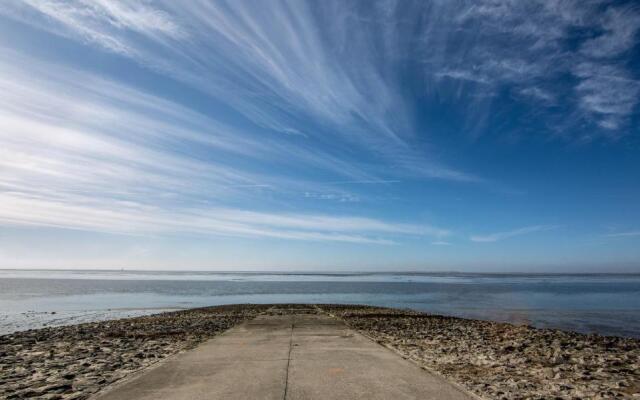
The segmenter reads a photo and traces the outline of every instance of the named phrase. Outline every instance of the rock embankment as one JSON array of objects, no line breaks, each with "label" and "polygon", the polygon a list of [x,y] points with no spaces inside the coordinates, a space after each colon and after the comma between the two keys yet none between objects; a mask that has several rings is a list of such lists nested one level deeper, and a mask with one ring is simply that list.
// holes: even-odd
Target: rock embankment
[{"label": "rock embankment", "polygon": [[415,312],[372,307],[335,305],[337,306],[320,306],[323,310],[345,320],[347,324],[382,344],[395,350],[405,357],[460,384],[484,398],[491,399],[610,399],[621,398],[640,399],[640,340],[636,339],[581,334],[549,329],[537,329],[526,326],[424,314]]},{"label": "rock embankment", "polygon": [[254,317],[267,307],[239,305],[213,307],[158,314],[149,316],[26,331],[0,336],[0,399],[38,398],[43,399],[85,399],[103,387],[175,353],[192,347],[241,322]]}]

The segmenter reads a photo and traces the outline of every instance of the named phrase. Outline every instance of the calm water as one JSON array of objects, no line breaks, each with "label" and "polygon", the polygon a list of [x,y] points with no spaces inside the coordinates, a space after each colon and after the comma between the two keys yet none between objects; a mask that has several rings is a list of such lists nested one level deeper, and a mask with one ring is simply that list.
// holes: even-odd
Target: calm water
[{"label": "calm water", "polygon": [[166,310],[235,303],[356,303],[406,308],[456,316],[530,324],[540,327],[552,327],[583,332],[640,337],[640,275],[525,275],[457,274],[298,274],[163,272],[79,271],[24,271],[0,270],[0,333],[42,327],[145,314]]}]

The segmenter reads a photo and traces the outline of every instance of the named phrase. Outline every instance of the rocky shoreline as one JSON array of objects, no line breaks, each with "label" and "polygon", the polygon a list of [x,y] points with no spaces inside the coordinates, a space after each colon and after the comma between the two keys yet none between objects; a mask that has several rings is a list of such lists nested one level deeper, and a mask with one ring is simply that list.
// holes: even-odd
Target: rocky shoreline
[{"label": "rocky shoreline", "polygon": [[319,306],[325,311],[342,319],[350,326],[429,370],[437,372],[483,398],[492,399],[616,399],[621,398],[640,399],[640,339],[581,334],[551,329],[537,329],[533,327],[433,315],[403,310],[371,307],[340,305],[330,306]]},{"label": "rocky shoreline", "polygon": [[204,308],[158,314],[147,316],[59,327],[31,330],[0,336],[0,399],[85,399],[102,388],[136,371],[151,365],[173,354],[191,348],[239,323],[252,318],[265,310],[269,306],[251,305],[235,305]]},{"label": "rocky shoreline", "polygon": [[[500,323],[431,315],[404,310],[352,305],[317,305],[318,312],[326,312],[344,320],[348,325],[431,371],[438,373],[485,399],[602,399],[621,398],[640,399],[640,339],[607,337]],[[148,316],[26,331],[0,336],[0,399],[85,399],[107,385],[178,352],[189,349],[237,324],[268,311],[273,305],[231,305],[164,313]]]}]

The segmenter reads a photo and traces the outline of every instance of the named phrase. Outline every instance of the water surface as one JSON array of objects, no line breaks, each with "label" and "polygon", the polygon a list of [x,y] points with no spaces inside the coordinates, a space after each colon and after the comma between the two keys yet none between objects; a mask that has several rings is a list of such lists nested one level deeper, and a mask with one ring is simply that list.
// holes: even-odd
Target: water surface
[{"label": "water surface", "polygon": [[143,271],[34,271],[0,270],[0,333],[35,328],[146,314],[167,310],[235,303],[355,303],[405,308],[455,316],[529,324],[539,327],[551,327],[582,332],[640,337],[640,275],[536,275],[429,273],[339,273],[334,274],[288,273],[155,272]]}]

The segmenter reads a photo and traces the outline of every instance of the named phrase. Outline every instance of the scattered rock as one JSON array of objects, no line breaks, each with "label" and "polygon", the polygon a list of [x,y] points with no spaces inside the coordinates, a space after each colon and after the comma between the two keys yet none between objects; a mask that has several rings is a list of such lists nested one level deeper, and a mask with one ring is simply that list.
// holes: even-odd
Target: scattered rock
[{"label": "scattered rock", "polygon": [[[381,344],[394,349],[404,357],[429,370],[438,372],[486,399],[640,399],[640,340],[636,339],[579,334],[570,332],[426,314],[404,310],[350,305],[318,305],[320,309],[344,320],[347,324]],[[180,351],[191,348],[235,325],[265,312],[279,314],[296,312],[296,305],[280,305],[273,311],[269,305],[237,305],[203,308],[141,317],[25,331],[0,336],[0,399],[21,399],[25,398],[73,400],[85,399],[105,386]]]},{"label": "scattered rock", "polygon": [[85,399],[105,386],[135,371],[150,365],[161,359],[185,349],[189,349],[243,321],[254,317],[269,307],[259,305],[239,305],[202,308],[134,318],[24,331],[0,336],[0,399],[20,399],[27,398],[57,400],[76,400]]},{"label": "scattered rock", "polygon": [[583,399],[640,398],[640,340],[636,339],[582,334],[550,329],[536,329],[532,327],[427,314],[410,311],[362,306],[336,305],[319,305],[321,309],[342,319],[350,326],[426,368],[438,372],[484,398],[491,399]]}]

